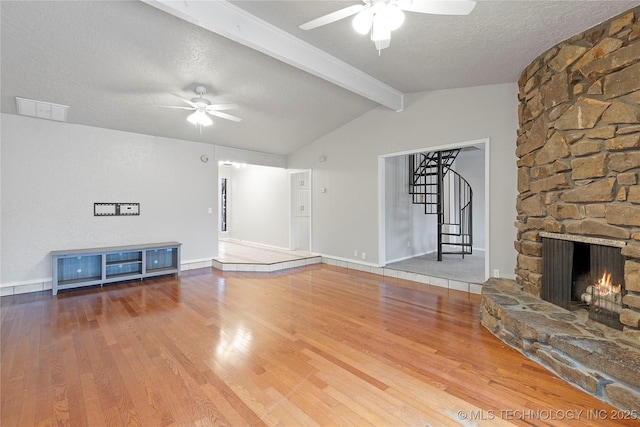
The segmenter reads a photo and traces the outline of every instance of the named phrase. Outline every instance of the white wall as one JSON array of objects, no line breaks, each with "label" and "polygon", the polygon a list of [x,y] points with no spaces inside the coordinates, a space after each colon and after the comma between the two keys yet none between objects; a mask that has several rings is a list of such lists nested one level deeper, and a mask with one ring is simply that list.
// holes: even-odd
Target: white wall
[{"label": "white wall", "polygon": [[289,174],[286,169],[252,165],[246,165],[238,168],[231,166],[220,166],[226,170],[220,173],[228,176],[227,189],[229,206],[228,217],[229,230],[228,237],[239,240],[283,248],[289,248]]},{"label": "white wall", "polygon": [[[368,261],[378,263],[378,156],[429,147],[460,143],[485,138],[490,138],[490,159],[489,234],[490,269],[499,269],[504,276],[514,277],[516,255],[513,245],[516,235],[514,223],[517,175],[515,149],[517,122],[517,84],[506,84],[418,93],[407,95],[405,111],[398,113],[379,107],[337,129],[289,156],[288,168],[312,168],[314,172],[313,191],[313,252],[353,260],[353,249],[368,253]],[[321,187],[328,188],[325,194],[316,190]],[[326,156],[326,162],[319,162],[319,156]]]},{"label": "white wall", "polygon": [[435,215],[425,215],[423,205],[413,205],[411,196],[408,192],[408,171],[407,156],[394,156],[385,158],[385,250],[387,263],[398,261],[437,250],[436,226],[437,222]]},{"label": "white wall", "polygon": [[[174,241],[182,242],[182,263],[210,260],[217,255],[217,196],[215,186],[218,165],[214,158],[214,145],[161,138],[11,115],[1,114],[1,136],[2,140],[1,187],[2,198],[1,229],[1,287],[51,280],[50,251],[57,250]],[[94,217],[93,212],[94,202],[140,202],[140,215],[125,217]],[[200,158],[204,153],[212,160],[204,163]]]},{"label": "white wall", "polygon": [[257,165],[274,167],[285,168],[287,160],[285,156],[281,155],[266,153],[235,148],[222,146],[215,146],[215,156],[217,160],[224,162],[232,162],[236,163]]}]

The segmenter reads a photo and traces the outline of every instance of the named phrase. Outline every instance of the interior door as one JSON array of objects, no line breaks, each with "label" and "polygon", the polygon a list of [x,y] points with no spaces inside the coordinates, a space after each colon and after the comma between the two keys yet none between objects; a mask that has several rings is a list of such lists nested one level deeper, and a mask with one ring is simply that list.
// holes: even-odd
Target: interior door
[{"label": "interior door", "polygon": [[311,251],[311,171],[293,172],[291,176],[291,250],[307,251]]}]

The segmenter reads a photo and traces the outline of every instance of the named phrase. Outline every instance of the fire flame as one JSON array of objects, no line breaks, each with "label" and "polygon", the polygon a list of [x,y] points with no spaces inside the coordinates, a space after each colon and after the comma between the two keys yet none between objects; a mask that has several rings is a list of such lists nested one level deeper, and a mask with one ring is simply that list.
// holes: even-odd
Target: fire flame
[{"label": "fire flame", "polygon": [[597,311],[603,311],[611,313],[620,313],[621,308],[622,290],[622,285],[612,285],[611,278],[611,274],[609,274],[605,271],[601,279],[594,284],[593,287],[591,297],[587,303]]},{"label": "fire flame", "polygon": [[597,290],[600,296],[603,297],[610,295],[621,294],[622,290],[620,285],[615,285],[617,286],[612,285],[611,278],[611,274],[609,274],[605,271],[601,279],[594,284],[594,286]]}]

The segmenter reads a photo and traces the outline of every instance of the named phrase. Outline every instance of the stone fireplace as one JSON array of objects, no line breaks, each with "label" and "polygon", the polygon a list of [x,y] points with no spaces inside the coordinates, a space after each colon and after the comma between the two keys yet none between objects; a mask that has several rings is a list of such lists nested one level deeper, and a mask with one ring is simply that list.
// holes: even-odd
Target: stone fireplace
[{"label": "stone fireplace", "polygon": [[[533,61],[523,72],[519,81],[519,125],[516,144],[518,174],[517,219],[517,239],[514,246],[517,251],[516,280],[491,279],[483,286],[482,323],[498,337],[586,391],[620,408],[636,410],[640,407],[640,186],[638,181],[640,172],[640,6],[552,47]],[[619,255],[617,279],[620,283],[620,295],[611,297],[620,304],[612,309],[621,331],[594,321],[594,317],[571,309],[571,294],[591,295],[599,267],[575,264],[564,267],[549,262],[557,261],[544,244],[545,239],[559,243],[572,252],[578,251],[582,258],[589,256],[591,244],[613,247]],[[569,274],[569,288],[558,292],[562,274]],[[549,301],[549,293],[565,293],[558,298],[566,302]],[[558,272],[567,267],[570,273]]]},{"label": "stone fireplace", "polygon": [[515,244],[518,255],[516,274],[518,283],[529,293],[540,297],[542,285],[542,246],[540,233],[544,232],[611,239],[623,243],[622,254],[625,258],[624,275],[627,293],[620,318],[626,332],[640,341],[640,186],[637,181],[640,170],[640,25],[638,21],[639,7],[558,45],[539,57],[524,71],[520,80],[519,128],[516,152],[518,159],[517,240]]}]

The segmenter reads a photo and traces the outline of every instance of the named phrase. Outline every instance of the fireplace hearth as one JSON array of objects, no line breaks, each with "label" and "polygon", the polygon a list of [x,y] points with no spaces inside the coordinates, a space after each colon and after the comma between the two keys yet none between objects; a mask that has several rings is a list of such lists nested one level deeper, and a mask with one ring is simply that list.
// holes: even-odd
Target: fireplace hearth
[{"label": "fireplace hearth", "polygon": [[592,320],[586,310],[568,310],[527,293],[513,280],[492,278],[483,284],[480,316],[482,325],[503,341],[564,379],[590,394],[623,410],[637,410],[640,406],[640,345],[629,335]]}]

